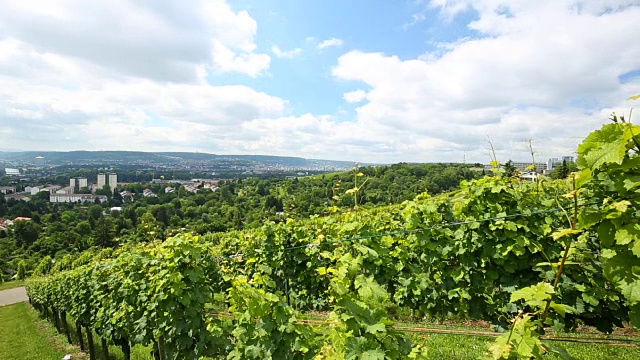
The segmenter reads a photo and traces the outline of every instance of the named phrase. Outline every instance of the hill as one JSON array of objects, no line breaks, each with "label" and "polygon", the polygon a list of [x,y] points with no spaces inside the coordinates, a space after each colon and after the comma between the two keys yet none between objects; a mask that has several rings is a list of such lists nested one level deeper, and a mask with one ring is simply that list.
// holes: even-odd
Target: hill
[{"label": "hill", "polygon": [[348,169],[354,167],[357,162],[314,159],[307,159],[299,157],[291,157],[264,155],[221,155],[205,153],[181,152],[152,152],[130,151],[80,151],[58,152],[48,151],[42,152],[27,151],[23,152],[0,152],[0,161],[22,164],[35,164],[35,158],[41,156],[45,158],[46,164],[51,165],[74,164],[100,164],[109,165],[126,164],[171,165],[197,164],[204,165],[218,165],[222,164],[238,166],[255,167],[283,167],[305,169],[315,168],[320,169],[326,168],[332,170]]}]

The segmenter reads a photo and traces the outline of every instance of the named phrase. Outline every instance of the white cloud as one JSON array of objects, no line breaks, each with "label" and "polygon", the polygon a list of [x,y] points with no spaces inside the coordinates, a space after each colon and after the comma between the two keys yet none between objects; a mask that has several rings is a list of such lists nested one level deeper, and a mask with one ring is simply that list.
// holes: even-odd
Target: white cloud
[{"label": "white cloud", "polygon": [[335,37],[323,41],[321,42],[317,45],[317,49],[324,49],[330,47],[337,47],[342,46],[344,42],[342,39],[336,38]]},{"label": "white cloud", "polygon": [[[258,25],[246,11],[235,11],[221,0],[192,3],[143,3],[118,0],[103,5],[75,0],[33,2],[4,1],[0,6],[0,136],[2,148],[45,150],[101,149],[205,151],[223,153],[260,153],[379,162],[416,161],[462,161],[487,161],[485,135],[493,137],[500,160],[528,160],[523,140],[532,139],[540,157],[570,154],[583,136],[607,120],[608,114],[631,106],[626,97],[640,93],[639,77],[621,83],[618,76],[640,69],[640,45],[635,38],[640,31],[640,9],[611,1],[578,2],[540,1],[512,1],[506,9],[502,1],[434,1],[430,3],[453,21],[462,11],[477,11],[476,19],[468,24],[478,36],[440,45],[434,52],[409,59],[379,52],[350,51],[340,57],[331,74],[344,86],[354,86],[342,95],[346,102],[358,103],[354,113],[349,110],[291,115],[289,101],[242,85],[217,85],[219,73],[236,73],[257,77],[269,70],[270,56],[259,50],[255,41]],[[274,45],[273,56],[298,53],[297,49],[285,51]],[[338,46],[342,40],[329,38],[321,44]]]},{"label": "white cloud", "polygon": [[[483,37],[453,43],[439,50],[443,52],[436,55],[426,54],[416,59],[401,59],[393,55],[352,51],[340,57],[333,73],[339,80],[362,82],[371,87],[366,96],[368,102],[357,109],[356,123],[364,127],[374,124],[397,129],[397,136],[406,138],[404,147],[419,149],[426,142],[442,141],[440,149],[447,149],[447,154],[434,152],[419,154],[424,160],[439,161],[460,160],[462,152],[467,152],[467,158],[485,162],[485,135],[491,135],[502,150],[502,157],[527,159],[523,144],[524,139],[533,139],[541,154],[556,155],[574,151],[581,137],[608,119],[602,110],[621,105],[629,95],[640,92],[640,79],[636,78],[622,85],[618,76],[640,69],[640,43],[633,39],[640,30],[640,7],[621,7],[606,11],[607,5],[577,8],[572,2],[549,1],[532,3],[527,1],[515,2],[512,7],[495,12],[500,1],[440,1],[432,3],[453,16],[470,7],[479,12],[479,18],[468,25]],[[416,157],[416,153],[402,154],[396,148],[397,159],[403,156]]]},{"label": "white cloud", "polygon": [[345,93],[343,95],[344,100],[348,102],[349,103],[358,103],[365,99],[367,95],[367,93],[363,90],[358,89],[360,90],[357,90]]},{"label": "white cloud", "polygon": [[281,50],[279,46],[275,45],[272,46],[272,51],[274,55],[279,58],[293,58],[298,56],[302,54],[303,50],[303,49],[299,48],[291,49],[293,50],[285,51]]},{"label": "white cloud", "polygon": [[198,79],[197,67],[209,67],[218,72],[241,72],[253,76],[269,68],[269,55],[255,53],[255,39],[257,24],[246,11],[234,12],[224,0],[196,1],[186,5],[178,1],[169,1],[144,3],[128,0],[115,0],[108,3],[97,3],[74,0],[34,0],[27,4],[19,0],[6,0],[0,6],[0,33],[3,37],[29,44],[34,51],[70,57],[102,67],[115,74],[122,76],[133,76],[173,82],[192,82]]}]

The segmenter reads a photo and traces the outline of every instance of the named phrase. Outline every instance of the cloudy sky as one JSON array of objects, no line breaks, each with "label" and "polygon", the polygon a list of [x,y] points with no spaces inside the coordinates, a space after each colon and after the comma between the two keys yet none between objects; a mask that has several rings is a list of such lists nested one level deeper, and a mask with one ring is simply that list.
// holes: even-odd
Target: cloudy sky
[{"label": "cloudy sky", "polygon": [[625,99],[640,92],[640,1],[612,0],[513,0],[309,0],[301,1],[245,0],[160,1],[4,0],[0,2],[0,150],[105,150],[194,151],[224,154],[267,154],[371,162],[489,161],[487,137],[492,138],[500,160],[526,160],[525,140],[532,139],[538,159],[572,154],[582,137],[605,122],[612,111],[627,111],[636,104]]}]

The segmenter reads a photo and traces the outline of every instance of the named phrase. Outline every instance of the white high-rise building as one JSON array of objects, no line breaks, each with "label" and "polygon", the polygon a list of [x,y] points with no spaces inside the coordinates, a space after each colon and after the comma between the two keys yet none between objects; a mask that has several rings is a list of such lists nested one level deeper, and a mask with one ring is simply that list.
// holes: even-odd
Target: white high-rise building
[{"label": "white high-rise building", "polygon": [[106,183],[106,175],[103,173],[99,173],[97,176],[97,189],[102,189]]},{"label": "white high-rise building", "polygon": [[117,185],[117,174],[115,173],[109,173],[108,176],[108,183],[110,186],[112,191],[114,191],[116,189]]},{"label": "white high-rise building", "polygon": [[109,185],[111,192],[115,190],[117,186],[117,174],[115,173],[111,173],[107,174],[103,173],[99,173],[97,179],[97,189],[102,189],[105,185]]},{"label": "white high-rise building", "polygon": [[75,178],[71,178],[70,181],[70,186],[74,188],[74,192],[76,192],[80,189],[86,187],[88,187],[88,182],[86,178],[81,177],[77,177]]}]

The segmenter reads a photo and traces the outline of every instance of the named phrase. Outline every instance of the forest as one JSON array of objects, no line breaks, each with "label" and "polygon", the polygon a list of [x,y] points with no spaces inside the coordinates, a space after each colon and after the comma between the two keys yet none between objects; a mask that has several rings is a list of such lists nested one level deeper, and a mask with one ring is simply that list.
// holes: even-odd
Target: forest
[{"label": "forest", "polygon": [[[315,215],[322,216],[330,213],[335,208],[353,208],[354,198],[343,194],[355,186],[353,172],[343,172],[292,179],[282,178],[265,179],[253,178],[222,181],[216,191],[201,189],[194,194],[175,184],[131,183],[109,194],[109,201],[104,204],[81,205],[49,203],[48,193],[40,193],[27,202],[11,199],[6,201],[0,193],[0,218],[13,219],[17,217],[31,218],[31,221],[17,221],[8,230],[0,230],[0,279],[5,280],[15,275],[20,262],[24,262],[27,273],[34,271],[40,262],[46,263],[69,254],[77,254],[90,248],[103,248],[161,239],[185,231],[197,234],[203,234],[258,227],[267,221],[281,222],[287,219],[300,219]],[[461,181],[481,177],[483,172],[473,171],[469,165],[426,164],[419,165],[398,164],[397,165],[359,168],[366,181],[359,194],[358,205],[364,208],[409,200],[425,191],[436,194],[457,188]],[[119,192],[126,190],[135,193],[133,201],[123,201]],[[148,188],[155,192],[158,197],[142,197],[142,191]],[[133,172],[123,171],[125,180],[132,180]],[[60,182],[64,183],[72,173],[61,176]],[[165,192],[166,186],[175,187],[175,192]],[[89,169],[75,175],[90,175]],[[113,207],[121,207],[123,211],[109,211]]]}]

